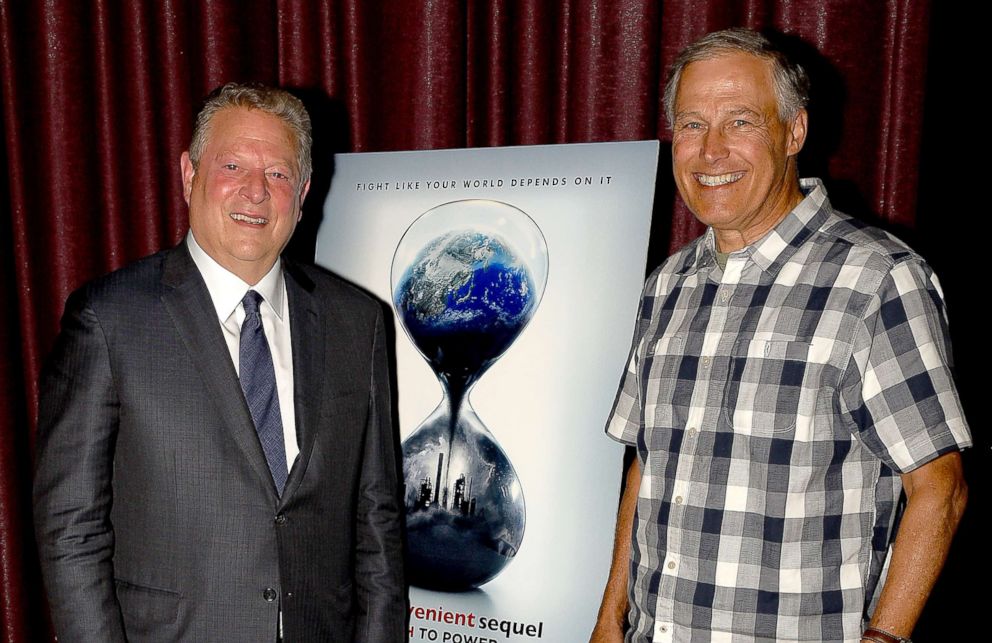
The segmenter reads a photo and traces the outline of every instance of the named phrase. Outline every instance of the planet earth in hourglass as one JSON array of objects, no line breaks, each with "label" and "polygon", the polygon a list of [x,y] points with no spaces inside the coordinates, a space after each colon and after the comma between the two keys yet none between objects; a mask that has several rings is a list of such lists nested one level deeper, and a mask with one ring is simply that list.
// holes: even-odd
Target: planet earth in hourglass
[{"label": "planet earth in hourglass", "polygon": [[393,263],[393,297],[398,316],[411,339],[437,375],[445,394],[441,404],[403,443],[409,574],[411,583],[431,589],[457,591],[475,588],[493,579],[513,558],[522,544],[525,524],[525,505],[520,481],[508,457],[469,404],[469,393],[478,379],[509,347],[536,312],[547,278],[547,252],[543,236],[534,222],[520,210],[497,201],[469,200],[449,203],[430,210],[415,221],[399,243]]}]

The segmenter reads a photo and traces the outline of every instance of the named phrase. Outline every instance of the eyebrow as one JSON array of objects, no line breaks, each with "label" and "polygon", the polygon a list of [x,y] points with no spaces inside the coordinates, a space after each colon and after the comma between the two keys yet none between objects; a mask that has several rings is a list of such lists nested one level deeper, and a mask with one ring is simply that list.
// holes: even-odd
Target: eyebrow
[{"label": "eyebrow", "polygon": [[702,114],[697,111],[685,111],[681,112],[677,112],[674,116],[674,120],[679,120],[692,117],[697,118],[701,118]]},{"label": "eyebrow", "polygon": [[[238,160],[247,156],[252,156],[249,154],[244,154],[232,149],[220,150],[213,158],[217,161],[223,162],[227,159],[231,159]],[[275,159],[274,162],[269,163],[265,166],[269,168],[277,166],[285,166],[291,170],[296,171],[294,168],[296,163],[295,158],[294,160],[286,159]]]}]

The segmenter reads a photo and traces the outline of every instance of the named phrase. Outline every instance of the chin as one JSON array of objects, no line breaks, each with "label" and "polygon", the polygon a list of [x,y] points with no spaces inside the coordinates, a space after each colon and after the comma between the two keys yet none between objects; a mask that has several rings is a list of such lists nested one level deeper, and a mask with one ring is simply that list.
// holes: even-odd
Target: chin
[{"label": "chin", "polygon": [[733,218],[734,208],[728,205],[716,203],[709,201],[696,199],[686,204],[696,218],[706,225],[711,225],[716,222]]}]

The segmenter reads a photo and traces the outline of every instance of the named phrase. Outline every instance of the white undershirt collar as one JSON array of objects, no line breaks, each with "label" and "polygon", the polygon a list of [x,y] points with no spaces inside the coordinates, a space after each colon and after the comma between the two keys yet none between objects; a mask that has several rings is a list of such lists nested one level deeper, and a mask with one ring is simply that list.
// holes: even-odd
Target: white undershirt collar
[{"label": "white undershirt collar", "polygon": [[253,287],[222,266],[214,259],[196,242],[191,229],[186,236],[187,247],[194,262],[204,279],[219,320],[223,325],[235,311],[247,291],[251,289],[260,293],[276,315],[281,319],[283,314],[283,300],[285,289],[282,284],[281,258],[277,258],[276,262],[263,278]]}]

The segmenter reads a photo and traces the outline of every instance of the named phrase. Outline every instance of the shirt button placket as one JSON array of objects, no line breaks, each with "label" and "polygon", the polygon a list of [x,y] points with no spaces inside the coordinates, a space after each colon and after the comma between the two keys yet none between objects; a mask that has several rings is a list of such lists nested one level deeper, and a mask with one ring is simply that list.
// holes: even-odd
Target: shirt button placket
[{"label": "shirt button placket", "polygon": [[673,625],[671,622],[663,621],[659,621],[655,623],[653,641],[656,643],[667,643],[673,641]]}]

